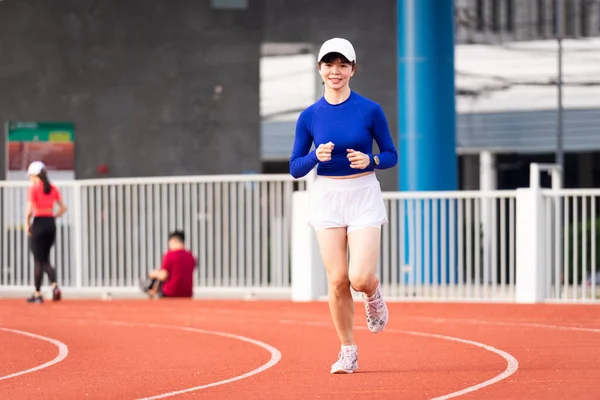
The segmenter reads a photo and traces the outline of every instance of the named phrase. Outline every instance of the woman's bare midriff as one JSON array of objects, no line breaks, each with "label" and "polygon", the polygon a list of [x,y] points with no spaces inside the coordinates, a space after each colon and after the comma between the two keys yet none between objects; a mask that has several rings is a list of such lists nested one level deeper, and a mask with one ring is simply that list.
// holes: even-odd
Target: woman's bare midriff
[{"label": "woman's bare midriff", "polygon": [[34,217],[38,216],[39,217],[49,217],[53,215],[53,209],[51,208],[49,209],[39,209],[35,210],[34,215]]},{"label": "woman's bare midriff", "polygon": [[368,171],[366,172],[365,172],[357,174],[344,176],[327,176],[327,178],[336,179],[352,179],[368,175],[375,173],[372,171]]}]

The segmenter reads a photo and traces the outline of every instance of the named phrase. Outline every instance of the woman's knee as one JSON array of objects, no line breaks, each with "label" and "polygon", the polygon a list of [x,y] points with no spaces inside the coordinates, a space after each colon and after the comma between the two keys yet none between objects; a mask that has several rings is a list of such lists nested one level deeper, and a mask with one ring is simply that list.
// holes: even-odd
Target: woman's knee
[{"label": "woman's knee", "polygon": [[350,290],[350,281],[347,273],[330,273],[328,278],[329,292],[338,295],[342,295]]},{"label": "woman's knee", "polygon": [[375,286],[377,285],[378,281],[377,275],[373,272],[366,270],[359,270],[354,271],[350,273],[349,278],[350,283],[353,289],[358,292],[364,292],[364,293],[372,291]]}]

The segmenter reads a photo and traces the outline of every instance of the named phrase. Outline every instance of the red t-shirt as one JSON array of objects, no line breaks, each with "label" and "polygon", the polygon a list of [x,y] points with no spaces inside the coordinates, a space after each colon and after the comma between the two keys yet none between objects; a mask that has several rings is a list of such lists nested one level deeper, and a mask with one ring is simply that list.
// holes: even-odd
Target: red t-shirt
[{"label": "red t-shirt", "polygon": [[28,192],[28,201],[32,202],[32,206],[33,216],[48,217],[53,216],[53,210],[55,202],[61,200],[61,195],[59,190],[53,185],[51,185],[51,189],[49,194],[44,193],[44,186],[42,182],[38,182],[29,187]]},{"label": "red t-shirt", "polygon": [[162,269],[168,271],[169,276],[162,286],[162,292],[169,297],[192,297],[193,293],[193,273],[196,266],[196,260],[192,253],[182,248],[181,250],[169,251],[163,257]]}]

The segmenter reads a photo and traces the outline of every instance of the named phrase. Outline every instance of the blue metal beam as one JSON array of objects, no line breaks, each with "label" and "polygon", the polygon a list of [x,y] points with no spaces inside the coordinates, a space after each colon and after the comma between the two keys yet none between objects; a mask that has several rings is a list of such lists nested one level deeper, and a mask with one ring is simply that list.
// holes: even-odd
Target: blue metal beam
[{"label": "blue metal beam", "polygon": [[[456,142],[455,92],[454,77],[454,0],[397,0],[398,111],[399,191],[441,191],[458,189]],[[403,274],[405,283],[422,284],[437,284],[455,281],[457,274],[456,254],[457,248],[450,249],[449,237],[456,231],[455,221],[450,220],[448,211],[454,206],[453,202],[444,200],[430,201],[414,201],[406,200],[402,206],[404,217],[404,265],[399,267]]]},{"label": "blue metal beam", "polygon": [[454,0],[398,0],[397,5],[398,106],[399,189],[403,191],[456,190],[458,183],[457,174],[454,67]]}]

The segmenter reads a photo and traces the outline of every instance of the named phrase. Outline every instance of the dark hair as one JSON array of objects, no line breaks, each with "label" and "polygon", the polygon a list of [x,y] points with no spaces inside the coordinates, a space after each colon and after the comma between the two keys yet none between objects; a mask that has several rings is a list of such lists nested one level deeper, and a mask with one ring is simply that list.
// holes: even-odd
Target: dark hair
[{"label": "dark hair", "polygon": [[48,177],[47,174],[46,170],[42,170],[38,175],[38,177],[42,182],[44,186],[43,190],[45,194],[50,194],[52,188]]},{"label": "dark hair", "polygon": [[181,241],[181,242],[185,242],[185,233],[182,231],[174,231],[170,233],[168,238],[169,240],[175,238]]},{"label": "dark hair", "polygon": [[332,63],[336,61],[340,61],[341,63],[350,64],[354,67],[356,67],[356,62],[354,61],[349,61],[345,56],[340,53],[334,52],[324,55],[318,64],[325,63]]}]

